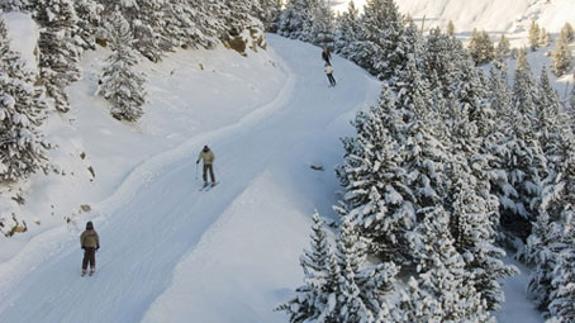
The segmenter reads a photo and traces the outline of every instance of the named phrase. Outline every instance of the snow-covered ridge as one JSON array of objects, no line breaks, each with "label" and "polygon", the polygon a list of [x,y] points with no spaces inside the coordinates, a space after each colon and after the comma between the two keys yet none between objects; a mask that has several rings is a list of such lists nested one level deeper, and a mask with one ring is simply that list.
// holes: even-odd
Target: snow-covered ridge
[{"label": "snow-covered ridge", "polygon": [[[493,33],[522,33],[532,20],[536,20],[541,26],[554,33],[559,31],[562,26],[567,22],[575,23],[575,1],[571,0],[475,0],[471,1],[459,0],[397,0],[396,2],[402,12],[420,21],[425,20],[425,26],[438,26],[445,27],[451,19],[459,33],[471,32],[475,27]],[[348,1],[338,1],[334,2],[334,8],[339,11],[346,10]],[[363,6],[367,0],[353,0],[357,6]]]}]

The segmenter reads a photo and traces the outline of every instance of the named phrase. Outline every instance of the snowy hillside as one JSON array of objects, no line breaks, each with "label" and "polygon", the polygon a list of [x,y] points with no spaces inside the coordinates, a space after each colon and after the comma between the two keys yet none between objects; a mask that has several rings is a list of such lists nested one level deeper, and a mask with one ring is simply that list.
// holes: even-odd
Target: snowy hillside
[{"label": "snowy hillside", "polygon": [[[458,33],[469,33],[475,28],[495,34],[506,33],[515,35],[522,39],[532,20],[536,20],[539,24],[552,33],[557,33],[566,22],[575,23],[575,1],[569,0],[476,0],[472,1],[450,0],[398,0],[397,4],[402,12],[411,16],[421,22],[425,19],[425,26],[438,26],[445,27],[451,19]],[[340,12],[346,9],[348,1],[335,1],[334,8]],[[356,5],[363,6],[366,0],[354,0]]]},{"label": "snowy hillside", "polygon": [[[223,74],[217,68],[218,55],[229,55],[224,51],[211,52],[203,61],[211,78],[192,79],[200,73],[184,53],[175,55],[163,65],[150,67],[147,72],[157,69],[158,80],[151,89],[157,98],[151,105],[169,112],[174,121],[148,119],[141,128],[122,131],[112,122],[107,122],[105,108],[89,97],[93,90],[82,81],[76,90],[78,102],[91,102],[74,123],[83,130],[84,137],[64,126],[62,131],[76,137],[76,142],[89,141],[94,165],[115,179],[99,187],[98,191],[115,192],[109,200],[93,204],[93,215],[82,217],[81,221],[94,217],[102,242],[97,275],[90,280],[78,276],[79,249],[77,245],[78,228],[58,228],[36,236],[18,255],[0,264],[0,317],[8,322],[136,322],[143,318],[147,322],[189,322],[189,315],[194,314],[202,322],[284,322],[285,316],[270,311],[286,298],[288,289],[301,280],[296,258],[305,243],[310,214],[316,209],[328,214],[339,186],[332,171],[340,156],[338,138],[351,130],[348,123],[358,109],[372,103],[378,96],[379,84],[353,64],[340,59],[335,60],[340,87],[335,90],[327,87],[316,47],[272,36],[270,53],[250,59],[226,57],[235,68]],[[209,192],[199,192],[200,182],[194,179],[194,162],[198,149],[205,143],[211,144],[218,157],[216,173],[222,183]],[[201,86],[212,79],[231,82],[228,87],[218,87],[220,96],[208,101],[209,88]],[[139,146],[152,143],[156,151],[169,148],[185,138],[185,143],[168,152],[149,158],[154,153]],[[247,84],[246,75],[265,75],[268,82]],[[143,162],[126,178],[118,171],[137,164],[130,157]],[[318,173],[308,167],[313,163],[322,163],[327,171]],[[258,71],[256,67],[265,63],[250,60],[270,60],[268,70]],[[263,94],[268,101],[253,102],[254,92]],[[197,114],[192,115],[185,109],[193,104]],[[73,194],[73,190],[60,188],[60,194]],[[223,109],[228,109],[228,119],[222,116]],[[232,83],[241,76],[243,82]]]},{"label": "snowy hillside", "polygon": [[[183,51],[175,53],[158,65],[143,60],[139,68],[150,80],[147,86],[149,100],[145,107],[146,114],[137,125],[127,125],[111,118],[107,101],[96,95],[99,76],[108,51],[89,52],[82,60],[83,78],[68,89],[74,109],[66,115],[51,114],[43,127],[46,136],[55,147],[50,152],[50,160],[60,175],[52,173],[47,176],[38,173],[30,182],[31,186],[20,192],[18,187],[0,194],[0,211],[3,216],[14,212],[19,216],[14,220],[8,219],[6,226],[10,227],[16,220],[20,226],[25,226],[29,234],[18,235],[10,239],[3,239],[0,251],[0,262],[10,259],[36,234],[68,222],[69,229],[73,231],[87,218],[98,203],[108,198],[121,185],[137,166],[159,154],[176,148],[199,135],[234,123],[274,98],[286,82],[285,73],[275,57],[264,51],[250,54],[247,58],[224,48],[214,51],[198,50],[193,52]],[[35,59],[35,25],[28,15],[14,13],[5,15],[16,48],[32,63]],[[23,206],[13,200],[19,196],[25,200]],[[189,155],[190,160],[197,158],[195,152]]]}]

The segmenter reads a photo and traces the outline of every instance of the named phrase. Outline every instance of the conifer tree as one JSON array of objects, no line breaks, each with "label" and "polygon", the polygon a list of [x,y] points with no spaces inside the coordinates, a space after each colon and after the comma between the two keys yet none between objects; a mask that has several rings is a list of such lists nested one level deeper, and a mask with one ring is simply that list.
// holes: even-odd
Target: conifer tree
[{"label": "conifer tree", "polygon": [[278,307],[277,310],[286,312],[290,318],[290,322],[303,322],[321,317],[328,318],[331,314],[331,310],[328,306],[329,296],[335,290],[339,274],[337,266],[333,267],[333,254],[331,250],[323,227],[324,225],[323,221],[317,213],[312,217],[313,221],[310,250],[306,250],[300,260],[305,276],[303,286],[297,288],[296,293],[298,295],[286,303]]},{"label": "conifer tree", "polygon": [[70,0],[47,0],[42,2],[38,2],[36,6],[36,20],[42,28],[38,42],[40,78],[46,89],[48,95],[54,99],[55,108],[61,112],[66,112],[70,110],[70,105],[68,96],[65,91],[66,87],[80,78],[80,70],[78,66],[79,59],[78,48],[74,44],[72,37],[77,20],[76,12],[72,3]]},{"label": "conifer tree", "polygon": [[549,306],[549,314],[559,322],[564,323],[575,321],[575,239],[571,238],[570,248],[560,254],[557,265],[554,270],[554,278],[551,283],[553,289],[551,293],[551,298],[552,300]]},{"label": "conifer tree", "polygon": [[549,46],[551,41],[551,37],[549,33],[545,28],[541,28],[540,33],[540,38],[539,43],[541,47],[547,47]]},{"label": "conifer tree", "polygon": [[279,28],[278,33],[283,36],[294,39],[305,40],[307,37],[306,33],[312,24],[312,16],[316,6],[317,0],[290,0],[286,3],[285,8],[280,16]]},{"label": "conifer tree", "polygon": [[32,9],[31,5],[29,0],[3,0],[0,4],[0,10],[7,12],[15,11],[28,10]]},{"label": "conifer tree", "polygon": [[569,46],[569,42],[567,36],[563,33],[559,38],[556,47],[553,51],[552,55],[553,65],[553,71],[557,76],[561,76],[568,72],[572,65],[573,58]]},{"label": "conifer tree", "polygon": [[24,179],[40,170],[46,171],[47,165],[46,151],[49,147],[39,129],[44,117],[46,107],[42,91],[33,86],[34,76],[27,68],[17,53],[11,50],[4,21],[0,16],[0,182],[5,183],[15,182]]},{"label": "conifer tree", "polygon": [[540,27],[535,20],[533,20],[530,27],[528,36],[530,47],[532,51],[536,51],[540,46],[541,31]]},{"label": "conifer tree", "polygon": [[141,107],[145,102],[145,92],[143,86],[145,79],[133,70],[137,62],[137,58],[131,47],[133,40],[129,25],[120,12],[115,12],[108,23],[107,27],[110,38],[110,47],[113,52],[107,59],[108,65],[104,69],[102,75],[102,80],[101,95],[109,101],[112,106],[111,114],[118,120],[135,121],[140,118],[143,114]]},{"label": "conifer tree", "polygon": [[364,8],[364,13],[361,19],[361,27],[359,37],[357,50],[351,59],[356,63],[381,79],[388,79],[393,76],[396,65],[403,62],[398,61],[398,54],[397,49],[403,30],[402,18],[396,5],[393,0],[368,0]]},{"label": "conifer tree", "polygon": [[336,30],[334,36],[334,48],[335,52],[346,58],[350,58],[354,52],[359,33],[359,11],[355,6],[354,1],[350,1],[348,5],[348,10],[337,17]]},{"label": "conifer tree", "polygon": [[336,254],[340,273],[339,283],[336,293],[336,304],[333,318],[335,322],[350,322],[354,323],[367,322],[374,322],[381,314],[380,312],[385,302],[384,296],[393,289],[393,284],[399,269],[392,263],[387,263],[371,268],[361,269],[365,262],[366,252],[365,242],[358,235],[355,226],[351,220],[344,217],[337,240],[337,250]]},{"label": "conifer tree", "polygon": [[452,20],[451,19],[448,23],[446,32],[448,33],[446,34],[452,37],[453,37],[455,33],[455,27]]},{"label": "conifer tree", "polygon": [[456,164],[453,164],[451,177],[453,181],[451,196],[453,196],[452,213],[450,225],[455,247],[465,260],[465,269],[473,275],[471,281],[490,312],[499,309],[504,301],[503,291],[499,281],[504,278],[517,274],[517,268],[505,265],[502,260],[506,255],[505,251],[495,245],[496,231],[498,224],[498,219],[492,219],[497,215],[490,209],[489,201],[480,195],[475,188],[477,184],[473,177],[465,173],[464,168]]},{"label": "conifer tree", "polygon": [[326,0],[317,0],[317,4],[312,13],[312,18],[311,29],[308,36],[310,42],[321,47],[333,47],[334,35],[334,20],[333,13]]},{"label": "conifer tree", "polygon": [[567,42],[571,42],[575,41],[575,31],[571,24],[570,23],[566,23],[561,30],[560,35],[560,37],[565,37],[563,38],[567,39]]},{"label": "conifer tree", "polygon": [[101,23],[101,19],[104,7],[95,0],[75,0],[74,5],[78,18],[74,34],[74,39],[81,48],[85,50],[94,50],[96,43],[96,35]]},{"label": "conifer tree", "polygon": [[441,309],[438,314],[441,315],[441,321],[472,321],[483,322],[492,320],[485,303],[480,299],[480,295],[473,285],[465,284],[472,276],[465,269],[465,264],[463,259],[456,250],[448,229],[449,216],[442,206],[421,210],[423,219],[419,224],[417,228],[410,236],[410,242],[416,258],[419,262],[418,268],[420,272],[419,279],[419,287],[433,297],[440,305]]},{"label": "conifer tree", "polygon": [[558,95],[552,86],[547,73],[547,69],[544,67],[541,72],[540,85],[540,94],[538,102],[538,128],[534,130],[539,132],[539,141],[548,162],[548,170],[557,173],[565,161],[565,156],[561,156],[561,147],[567,139],[566,136],[571,137],[571,134],[566,133],[570,126],[566,123],[567,117],[562,111],[561,103]]},{"label": "conifer tree", "polygon": [[259,4],[260,11],[255,13],[256,17],[261,20],[264,25],[266,31],[271,32],[276,32],[278,27],[278,22],[279,16],[281,12],[282,2],[281,0],[258,0]]},{"label": "conifer tree", "polygon": [[493,44],[488,33],[484,31],[480,31],[474,30],[472,34],[471,39],[469,46],[469,50],[473,59],[477,65],[485,64],[493,60],[495,53],[495,49]]},{"label": "conifer tree", "polygon": [[503,34],[500,39],[496,48],[495,54],[495,58],[500,61],[509,56],[511,52],[510,43],[508,38]]},{"label": "conifer tree", "polygon": [[413,226],[415,221],[414,206],[415,198],[413,193],[407,185],[407,173],[399,165],[399,146],[387,129],[385,109],[389,103],[384,97],[378,106],[372,107],[368,112],[360,114],[355,122],[357,134],[353,153],[347,156],[341,171],[348,183],[344,200],[349,209],[349,216],[361,231],[361,235],[371,239],[371,251],[385,257],[392,257],[396,259],[408,253],[402,232],[410,230]]}]

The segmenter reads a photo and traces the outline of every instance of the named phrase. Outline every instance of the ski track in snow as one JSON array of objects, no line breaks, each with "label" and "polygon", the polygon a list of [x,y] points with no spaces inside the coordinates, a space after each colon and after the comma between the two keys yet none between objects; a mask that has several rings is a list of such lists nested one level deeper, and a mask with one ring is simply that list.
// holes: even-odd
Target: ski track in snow
[{"label": "ski track in snow", "polygon": [[[140,322],[151,306],[170,286],[175,269],[185,256],[193,254],[198,243],[233,203],[249,189],[251,184],[269,169],[280,169],[289,163],[307,164],[305,157],[326,149],[324,145],[336,145],[338,132],[332,128],[351,118],[353,112],[376,100],[379,89],[378,83],[356,66],[339,58],[335,59],[335,75],[340,83],[335,89],[328,89],[318,48],[269,35],[271,46],[283,60],[289,77],[286,86],[274,101],[250,114],[235,124],[195,138],[177,149],[153,158],[136,169],[124,182],[114,196],[95,208],[100,215],[94,222],[101,237],[101,249],[97,256],[97,271],[94,277],[79,277],[81,251],[76,237],[70,237],[65,228],[55,229],[39,236],[16,258],[0,267],[0,322]],[[217,157],[214,171],[222,183],[208,192],[199,192],[200,181],[194,180],[196,154],[204,143],[210,143]],[[297,181],[285,172],[284,181],[294,181],[292,186],[297,190]],[[196,321],[186,316],[187,322]]]}]

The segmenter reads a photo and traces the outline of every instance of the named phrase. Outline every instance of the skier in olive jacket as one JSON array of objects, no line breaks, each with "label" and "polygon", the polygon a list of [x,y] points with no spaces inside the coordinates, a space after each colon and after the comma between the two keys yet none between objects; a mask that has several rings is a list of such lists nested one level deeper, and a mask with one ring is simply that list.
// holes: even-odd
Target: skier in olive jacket
[{"label": "skier in olive jacket", "polygon": [[99,243],[99,237],[97,233],[94,229],[93,223],[90,220],[86,225],[86,230],[82,233],[80,238],[81,242],[81,247],[84,251],[84,255],[82,263],[82,275],[85,275],[89,264],[90,267],[90,274],[93,274],[95,271],[95,256],[96,250],[98,250],[100,246]]},{"label": "skier in olive jacket", "polygon": [[216,185],[215,177],[214,174],[213,165],[215,158],[214,154],[206,144],[200,153],[196,162],[197,165],[201,161],[203,161],[203,174],[204,186],[208,186],[208,173],[209,173],[211,180],[212,185]]}]

